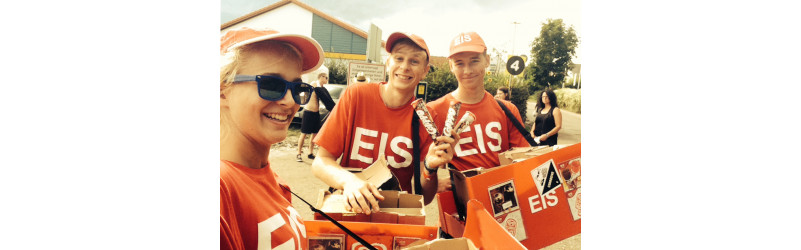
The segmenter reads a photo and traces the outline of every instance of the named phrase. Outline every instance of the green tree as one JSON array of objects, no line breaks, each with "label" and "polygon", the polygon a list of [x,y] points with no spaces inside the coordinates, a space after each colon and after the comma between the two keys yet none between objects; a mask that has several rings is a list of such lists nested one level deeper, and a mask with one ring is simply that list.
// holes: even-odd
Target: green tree
[{"label": "green tree", "polygon": [[562,19],[548,19],[547,23],[543,23],[539,36],[531,44],[532,48],[531,51],[532,57],[524,75],[527,82],[532,82],[529,86],[529,92],[534,93],[538,90],[559,85],[566,77],[572,63],[571,59],[575,54],[575,50],[579,43],[579,40],[573,27],[566,27]]}]

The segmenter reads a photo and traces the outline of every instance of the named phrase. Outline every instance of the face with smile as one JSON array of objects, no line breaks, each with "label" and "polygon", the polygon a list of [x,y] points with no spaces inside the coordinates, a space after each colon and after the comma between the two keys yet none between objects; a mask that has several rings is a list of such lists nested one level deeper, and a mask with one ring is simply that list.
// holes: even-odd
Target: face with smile
[{"label": "face with smile", "polygon": [[419,48],[410,44],[410,42],[399,42],[392,48],[392,52],[387,60],[387,69],[389,76],[389,80],[388,82],[392,87],[400,89],[412,89],[416,88],[417,84],[424,79],[429,70],[428,63],[426,59],[426,52]]},{"label": "face with smile", "polygon": [[[230,115],[231,132],[242,136],[252,142],[267,147],[285,139],[292,118],[301,105],[295,103],[288,91],[280,101],[269,101],[261,98],[258,93],[258,84],[254,81],[233,83],[221,92],[221,111],[227,111]],[[280,77],[286,80],[299,82],[301,73],[300,59],[288,53],[281,53],[276,46],[262,46],[262,49],[255,49],[247,54],[237,74],[244,75],[267,75]]]},{"label": "face with smile", "polygon": [[449,63],[451,71],[457,79],[459,85],[469,88],[483,87],[484,83],[484,77],[486,73],[486,69],[489,65],[489,59],[481,53],[473,52],[461,52],[451,56],[449,59]]}]

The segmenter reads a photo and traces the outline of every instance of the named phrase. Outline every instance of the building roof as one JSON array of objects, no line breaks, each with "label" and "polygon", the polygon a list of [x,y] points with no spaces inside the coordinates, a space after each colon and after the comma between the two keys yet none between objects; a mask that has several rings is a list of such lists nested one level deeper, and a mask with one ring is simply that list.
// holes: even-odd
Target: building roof
[{"label": "building roof", "polygon": [[[359,29],[336,18],[329,15],[306,4],[298,0],[282,0],[270,5],[232,20],[221,25],[221,30],[225,29],[236,24],[278,8],[287,4],[293,3],[345,29],[357,35],[367,39],[368,33]],[[382,40],[382,47],[384,43]]]}]

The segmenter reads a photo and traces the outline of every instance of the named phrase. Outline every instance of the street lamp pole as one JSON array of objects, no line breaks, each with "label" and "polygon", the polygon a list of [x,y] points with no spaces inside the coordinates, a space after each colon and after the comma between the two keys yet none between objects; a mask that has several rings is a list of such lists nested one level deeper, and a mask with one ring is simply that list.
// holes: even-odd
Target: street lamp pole
[{"label": "street lamp pole", "polygon": [[513,40],[512,55],[516,55],[514,54],[515,48],[516,32],[516,26],[521,23],[519,23],[515,21],[513,23],[515,26],[514,27]]},{"label": "street lamp pole", "polygon": [[[516,28],[519,23],[515,21],[513,21],[514,27],[513,38],[512,55],[515,55],[515,48],[516,32]],[[509,93],[509,97],[511,100],[512,92],[511,81],[514,76],[510,74],[508,84]]]}]

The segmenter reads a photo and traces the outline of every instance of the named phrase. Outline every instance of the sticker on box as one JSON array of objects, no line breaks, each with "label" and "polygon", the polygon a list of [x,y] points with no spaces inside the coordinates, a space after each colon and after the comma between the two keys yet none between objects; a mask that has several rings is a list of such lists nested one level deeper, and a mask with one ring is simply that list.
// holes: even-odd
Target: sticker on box
[{"label": "sticker on box", "polygon": [[492,201],[493,213],[495,217],[515,210],[519,210],[519,205],[513,180],[509,180],[502,183],[489,187],[488,192],[490,196],[490,200]]},{"label": "sticker on box", "polygon": [[558,171],[560,175],[565,192],[568,192],[580,187],[581,177],[581,158],[579,157],[557,164]]},{"label": "sticker on box", "polygon": [[332,235],[327,236],[308,237],[308,245],[310,250],[345,250],[344,246],[345,244],[345,239],[344,235],[340,236]]},{"label": "sticker on box", "polygon": [[531,174],[540,195],[547,193],[555,188],[560,187],[562,183],[558,174],[556,168],[552,159],[551,159],[531,171]]},{"label": "sticker on box", "polygon": [[392,250],[400,250],[405,247],[415,242],[420,240],[422,238],[409,237],[405,237],[396,236],[393,240],[393,246]]},{"label": "sticker on box", "polygon": [[566,193],[568,198],[567,198],[569,205],[574,221],[575,221],[581,218],[581,189],[580,187],[573,190],[571,191]]}]

